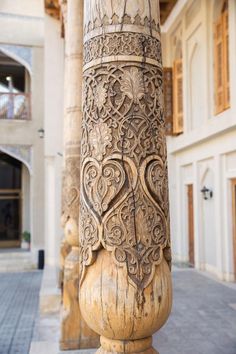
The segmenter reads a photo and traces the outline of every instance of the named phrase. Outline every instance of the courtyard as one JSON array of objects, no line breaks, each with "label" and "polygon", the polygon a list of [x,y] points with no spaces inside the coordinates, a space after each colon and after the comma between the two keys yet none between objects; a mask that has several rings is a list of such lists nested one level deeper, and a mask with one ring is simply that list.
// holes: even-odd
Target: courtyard
[{"label": "courtyard", "polygon": [[[183,268],[175,267],[173,271],[174,293],[173,309],[170,317],[167,323],[159,332],[154,335],[154,347],[158,349],[161,354],[236,354],[236,284],[219,282],[191,268]],[[33,271],[31,272],[9,273],[0,273],[0,354],[28,354],[33,335],[34,325],[38,315],[39,292],[41,281],[41,271]]]}]

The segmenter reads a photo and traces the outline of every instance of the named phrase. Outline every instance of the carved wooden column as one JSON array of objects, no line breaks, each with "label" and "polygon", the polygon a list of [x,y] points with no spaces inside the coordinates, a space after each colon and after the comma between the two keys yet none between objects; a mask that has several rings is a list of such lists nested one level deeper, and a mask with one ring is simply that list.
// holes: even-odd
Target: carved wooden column
[{"label": "carved wooden column", "polygon": [[[66,159],[64,154],[63,163],[62,180],[61,202],[62,208],[61,206],[62,211],[61,218],[61,225],[64,230],[65,226],[68,217],[67,199],[66,192],[67,189],[65,183],[66,183],[65,172],[66,174],[65,163]],[[65,235],[61,241],[60,248],[60,263],[59,282],[59,286],[61,289],[63,294],[64,271],[65,258],[70,253],[71,247],[66,240]],[[66,38],[67,30],[66,32],[67,22],[67,0],[59,0],[60,9],[61,15],[61,27],[62,29],[60,34],[64,36],[65,42],[67,42]],[[66,71],[68,65],[65,65],[64,82],[64,94],[66,98],[67,86],[68,82],[67,81],[67,69]],[[64,126],[65,132],[64,136],[66,136],[66,101],[65,99],[64,110]],[[64,148],[64,153],[66,149]]]},{"label": "carved wooden column", "polygon": [[172,295],[170,265],[168,190],[165,131],[163,114],[162,71],[158,0],[85,0],[84,64],[82,142],[81,159],[81,197],[80,220],[81,256],[80,301],[82,314],[88,325],[101,335],[101,347],[97,353],[141,353],[145,354],[158,353],[152,347],[152,334],[164,324],[168,317],[171,309]]},{"label": "carved wooden column", "polygon": [[[65,49],[66,53],[65,64],[65,101],[64,156],[65,159],[63,189],[63,215],[64,233],[65,239],[64,244],[70,246],[70,251],[65,258],[64,265],[63,289],[62,296],[62,307],[61,328],[60,349],[67,350],[98,347],[98,335],[91,330],[81,316],[78,297],[80,266],[79,237],[78,231],[80,175],[80,145],[81,123],[82,69],[83,33],[83,0],[67,0],[67,9],[66,13],[67,19],[65,29]],[[65,246],[63,246],[61,252],[65,250]]]}]

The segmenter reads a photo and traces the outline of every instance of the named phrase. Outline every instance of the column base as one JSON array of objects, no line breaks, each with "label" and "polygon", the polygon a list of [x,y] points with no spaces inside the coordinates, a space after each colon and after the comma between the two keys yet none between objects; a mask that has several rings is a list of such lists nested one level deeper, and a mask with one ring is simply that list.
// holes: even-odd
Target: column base
[{"label": "column base", "polygon": [[114,340],[103,337],[100,338],[101,344],[101,346],[96,353],[97,354],[159,354],[152,346],[152,337],[136,340],[123,340],[125,341],[119,340]]}]

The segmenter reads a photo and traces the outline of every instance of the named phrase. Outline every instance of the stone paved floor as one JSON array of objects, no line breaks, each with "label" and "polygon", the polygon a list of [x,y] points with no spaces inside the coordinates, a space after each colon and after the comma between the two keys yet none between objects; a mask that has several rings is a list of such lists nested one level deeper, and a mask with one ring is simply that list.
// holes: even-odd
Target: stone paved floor
[{"label": "stone paved floor", "polygon": [[236,354],[236,284],[233,284],[231,288],[203,275],[195,270],[177,270],[173,272],[174,278],[174,301],[172,313],[167,323],[154,337],[154,347],[158,349],[161,354]]},{"label": "stone paved floor", "polygon": [[28,354],[29,349],[38,308],[38,298],[41,281],[42,272],[38,271],[32,272],[10,273],[0,273],[0,354]]},{"label": "stone paved floor", "polygon": [[[184,269],[173,271],[174,285],[174,303],[172,313],[167,323],[158,333],[154,335],[154,347],[160,351],[160,354],[236,354],[236,283],[230,287],[209,278],[194,270]],[[39,289],[41,281],[41,273],[36,271],[28,273],[16,273],[0,274],[0,354],[28,354],[29,346],[32,334],[35,318],[37,314],[38,298]]]}]

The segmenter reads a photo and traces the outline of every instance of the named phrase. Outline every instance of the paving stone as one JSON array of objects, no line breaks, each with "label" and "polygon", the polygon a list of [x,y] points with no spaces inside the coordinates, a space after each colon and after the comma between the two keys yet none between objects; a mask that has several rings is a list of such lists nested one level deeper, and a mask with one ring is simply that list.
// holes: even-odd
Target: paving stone
[{"label": "paving stone", "polygon": [[40,271],[34,271],[32,272],[0,273],[0,354],[28,354],[32,337],[35,320],[37,315],[42,272]]},{"label": "paving stone", "polygon": [[236,354],[236,310],[229,304],[236,303],[236,287],[233,283],[231,288],[225,283],[219,282],[202,274],[192,269],[190,270],[186,269],[181,271],[173,271],[174,295],[173,310],[165,326],[159,332],[154,335],[154,347],[159,350],[160,354]]},{"label": "paving stone", "polygon": [[[224,283],[218,282],[192,269],[179,269],[173,272],[174,294],[173,310],[169,319],[164,327],[154,335],[153,342],[154,347],[162,354],[236,354],[236,308],[231,305],[236,303],[236,287],[232,283],[231,287]],[[41,281],[41,272],[36,271],[27,273],[14,273],[0,274],[0,354],[28,354],[34,326],[34,335],[41,342],[33,344],[39,349],[38,353],[47,354],[54,354],[46,342],[50,339],[56,339],[52,346],[57,354],[58,354],[58,334],[59,316],[48,317],[42,321],[48,334],[50,327],[55,328],[55,332],[51,331],[51,338],[45,337],[37,331],[37,324],[38,298]],[[93,354],[94,350],[78,351],[61,352],[60,354]]]}]

